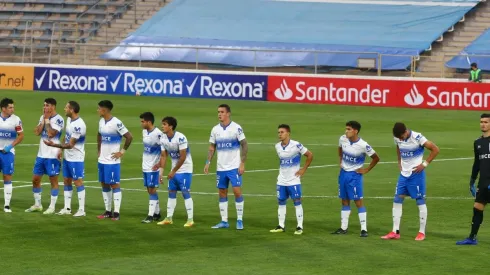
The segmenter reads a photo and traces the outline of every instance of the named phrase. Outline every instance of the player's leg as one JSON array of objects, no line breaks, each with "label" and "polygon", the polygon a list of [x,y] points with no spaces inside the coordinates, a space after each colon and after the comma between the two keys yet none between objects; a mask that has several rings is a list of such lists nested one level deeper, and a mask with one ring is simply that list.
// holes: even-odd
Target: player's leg
[{"label": "player's leg", "polygon": [[149,195],[149,206],[147,218],[142,221],[142,223],[149,223],[153,222],[154,218],[156,205],[158,201],[158,198],[157,189],[159,185],[159,173],[158,171],[156,172],[144,172],[143,175],[144,186],[146,187]]},{"label": "player's leg", "polygon": [[278,226],[274,229],[270,230],[271,233],[278,233],[285,232],[286,207],[287,200],[288,198],[287,187],[285,186],[277,185],[276,188],[278,203],[278,218],[279,222]]},{"label": "player's leg", "polygon": [[228,200],[227,195],[228,193],[229,179],[227,176],[226,171],[218,171],[217,174],[217,187],[219,191],[219,206],[221,218],[221,222],[211,228],[215,229],[224,228],[229,228],[228,217]]},{"label": "player's leg", "polygon": [[33,178],[32,176],[33,190],[32,188],[34,199],[34,205],[24,211],[27,212],[41,212],[43,209],[41,202],[41,195],[42,191],[41,184],[42,177],[46,172],[44,168],[43,162],[42,158],[37,157],[33,168]]},{"label": "player's leg", "polygon": [[8,213],[12,212],[10,205],[12,194],[13,189],[12,184],[12,176],[14,172],[14,154],[10,152],[4,154],[0,152],[0,170],[3,174],[4,188],[4,212]]},{"label": "player's leg", "polygon": [[48,208],[43,214],[54,214],[55,212],[55,208],[59,192],[59,187],[58,176],[60,171],[60,167],[61,165],[59,160],[57,159],[45,159],[44,163],[51,186],[51,200],[50,204]]},{"label": "player's leg", "polygon": [[360,237],[368,237],[367,226],[367,213],[366,208],[363,202],[363,176],[360,174],[355,173],[357,174],[354,175],[355,179],[353,184],[354,186],[353,190],[354,194],[354,201],[358,210],[358,213],[361,229]]},{"label": "player's leg", "polygon": [[178,185],[175,177],[168,181],[168,192],[167,209],[167,213],[166,218],[162,221],[158,223],[158,225],[162,225],[173,224],[173,216],[177,202],[177,192],[179,189],[179,185]]},{"label": "player's leg", "polygon": [[402,214],[402,208],[405,196],[409,194],[407,183],[408,179],[400,174],[396,187],[393,203],[392,213],[393,219],[393,228],[391,232],[386,235],[381,237],[383,239],[400,239],[400,226]]},{"label": "player's leg", "polygon": [[346,234],[348,230],[349,217],[351,212],[349,195],[348,192],[348,175],[345,171],[341,170],[341,171],[338,178],[339,194],[339,198],[341,199],[341,206],[342,204],[341,213],[341,227],[332,233],[333,234]]},{"label": "player's leg", "polygon": [[456,242],[457,245],[478,245],[477,239],[477,235],[481,224],[483,220],[483,213],[486,205],[490,196],[490,192],[486,189],[479,189],[476,195],[475,201],[474,203],[471,230],[469,237],[461,241]]},{"label": "player's leg", "polygon": [[114,211],[112,220],[119,220],[120,218],[120,210],[122,199],[122,194],[120,186],[120,164],[112,164],[107,167],[109,168],[105,170],[107,178],[110,178],[110,186],[112,190],[113,196],[114,207]]},{"label": "player's leg", "polygon": [[83,183],[84,175],[84,162],[72,162],[70,163],[71,167],[72,177],[76,188],[79,205],[78,211],[72,216],[76,217],[81,217],[86,215],[85,210],[85,188]]},{"label": "player's leg", "polygon": [[294,203],[296,214],[297,222],[297,226],[296,230],[294,234],[297,235],[301,235],[303,232],[303,218],[302,195],[301,186],[299,183],[298,185],[288,186],[288,191],[289,195],[293,201]]},{"label": "player's leg", "polygon": [[425,192],[426,188],[425,179],[425,171],[420,172],[422,173],[412,174],[409,180],[408,188],[411,198],[415,199],[417,205],[419,209],[419,220],[420,224],[419,231],[415,239],[415,240],[420,241],[425,240],[425,233],[428,213],[425,198]]},{"label": "player's leg", "polygon": [[112,218],[112,191],[110,185],[106,183],[110,183],[110,177],[107,177],[108,173],[106,173],[106,168],[105,164],[98,163],[98,175],[99,181],[101,184],[102,190],[102,194],[105,207],[105,212],[97,217],[98,219],[111,218]]},{"label": "player's leg", "polygon": [[181,192],[184,199],[185,206],[187,213],[188,218],[186,223],[185,223],[184,227],[191,227],[194,225],[193,216],[193,200],[190,193],[192,181],[192,174],[190,173],[181,173],[183,174],[178,174],[174,175],[177,177],[178,175],[178,183],[180,187]]},{"label": "player's leg", "polygon": [[71,201],[73,190],[72,181],[73,183],[73,178],[72,167],[71,167],[69,162],[64,159],[63,158],[63,163],[62,167],[64,186],[64,208],[57,213],[59,215],[67,215],[71,214]]},{"label": "player's leg", "polygon": [[243,222],[244,204],[244,200],[242,194],[242,176],[238,174],[238,169],[233,170],[228,172],[228,177],[232,185],[235,198],[235,202],[237,214],[237,222],[236,226],[238,230],[243,230]]}]

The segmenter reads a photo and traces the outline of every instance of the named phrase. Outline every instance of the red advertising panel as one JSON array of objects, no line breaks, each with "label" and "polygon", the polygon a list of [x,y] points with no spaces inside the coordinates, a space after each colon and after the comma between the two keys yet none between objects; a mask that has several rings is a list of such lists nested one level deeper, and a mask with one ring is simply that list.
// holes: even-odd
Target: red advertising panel
[{"label": "red advertising panel", "polygon": [[451,82],[410,80],[388,80],[310,77],[268,76],[268,101],[322,104],[332,104],[366,106],[405,107],[470,110],[489,110],[490,100],[490,83]]}]

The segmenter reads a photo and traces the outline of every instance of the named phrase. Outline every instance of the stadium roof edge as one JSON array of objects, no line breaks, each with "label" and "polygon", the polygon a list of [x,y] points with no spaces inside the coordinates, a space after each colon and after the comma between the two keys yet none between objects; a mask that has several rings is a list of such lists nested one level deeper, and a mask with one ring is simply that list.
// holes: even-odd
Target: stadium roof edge
[{"label": "stadium roof edge", "polygon": [[477,1],[469,2],[471,1],[459,2],[444,2],[432,1],[428,2],[408,1],[385,1],[381,0],[379,1],[357,0],[271,0],[269,1],[284,2],[294,2],[317,3],[326,3],[349,4],[354,4],[377,5],[402,5],[425,6],[436,6],[459,7],[472,7],[476,5],[474,4],[483,1]]}]

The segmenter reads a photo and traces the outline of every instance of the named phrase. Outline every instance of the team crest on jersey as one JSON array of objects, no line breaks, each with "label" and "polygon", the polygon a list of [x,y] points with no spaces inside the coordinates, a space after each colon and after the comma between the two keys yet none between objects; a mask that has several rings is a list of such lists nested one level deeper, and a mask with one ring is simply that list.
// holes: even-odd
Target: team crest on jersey
[{"label": "team crest on jersey", "polygon": [[243,133],[243,130],[240,128],[238,128],[238,133],[239,135]]},{"label": "team crest on jersey", "polygon": [[299,143],[295,146],[297,146],[297,148],[301,150],[303,147],[304,146],[300,143]]},{"label": "team crest on jersey", "polygon": [[57,119],[56,122],[56,124],[61,125],[63,124],[63,121],[61,119]]},{"label": "team crest on jersey", "polygon": [[366,151],[368,152],[372,150],[372,147],[370,145],[366,145]]},{"label": "team crest on jersey", "polygon": [[183,137],[178,139],[179,143],[184,143],[185,142],[185,138]]},{"label": "team crest on jersey", "polygon": [[74,127],[75,132],[80,132],[81,131],[81,127]]},{"label": "team crest on jersey", "polygon": [[421,139],[422,135],[420,134],[418,134],[415,138],[417,141]]},{"label": "team crest on jersey", "polygon": [[121,123],[117,123],[117,128],[123,128],[123,124]]}]

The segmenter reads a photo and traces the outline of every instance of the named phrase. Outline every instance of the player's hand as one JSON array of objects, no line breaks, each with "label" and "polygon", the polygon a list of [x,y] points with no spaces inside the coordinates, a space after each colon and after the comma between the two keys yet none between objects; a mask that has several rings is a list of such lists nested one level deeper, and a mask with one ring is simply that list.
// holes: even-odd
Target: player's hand
[{"label": "player's hand", "polygon": [[298,170],[295,174],[296,177],[302,177],[306,171],[304,168],[302,168]]},{"label": "player's hand", "polygon": [[160,169],[160,165],[159,164],[156,164],[152,167],[152,171],[158,171]]},{"label": "player's hand", "polygon": [[206,164],[204,168],[204,172],[205,174],[209,174],[209,164]]},{"label": "player's hand", "polygon": [[115,160],[120,159],[123,155],[123,153],[121,152],[115,152],[117,153],[112,153],[111,156],[112,159]]},{"label": "player's hand", "polygon": [[50,108],[44,107],[43,110],[44,119],[49,119],[51,115],[51,113],[49,109]]},{"label": "player's hand", "polygon": [[174,178],[175,174],[175,173],[176,172],[172,171],[168,174],[167,179],[170,180],[173,178]]},{"label": "player's hand", "polygon": [[363,175],[368,173],[370,171],[366,168],[359,168],[361,169],[357,169],[356,172]]},{"label": "player's hand", "polygon": [[48,146],[51,146],[51,148],[54,144],[54,142],[50,140],[43,140],[44,144]]},{"label": "player's hand", "polygon": [[475,199],[476,195],[476,191],[477,193],[476,189],[475,184],[471,184],[473,185],[470,185],[470,192],[471,194]]},{"label": "player's hand", "polygon": [[239,175],[243,175],[245,171],[245,165],[244,163],[240,163],[239,169],[238,171]]},{"label": "player's hand", "polygon": [[57,156],[58,160],[61,160],[62,159],[62,155],[61,151],[60,151]]},{"label": "player's hand", "polygon": [[421,164],[420,164],[412,170],[414,173],[418,173],[422,172],[425,168],[425,166]]}]

